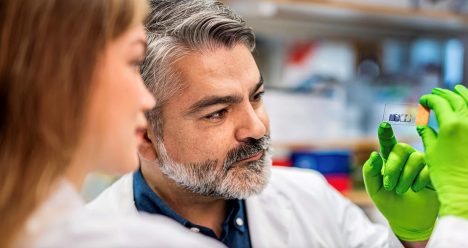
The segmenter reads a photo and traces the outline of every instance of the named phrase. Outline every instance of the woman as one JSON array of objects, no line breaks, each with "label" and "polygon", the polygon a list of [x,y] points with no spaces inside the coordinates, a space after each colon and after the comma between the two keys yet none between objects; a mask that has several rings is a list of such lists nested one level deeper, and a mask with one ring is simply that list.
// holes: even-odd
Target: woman
[{"label": "woman", "polygon": [[87,213],[77,193],[86,174],[95,169],[115,173],[124,173],[137,169],[137,147],[142,138],[142,131],[146,124],[143,112],[154,106],[154,100],[144,87],[139,72],[139,64],[145,55],[146,39],[142,23],[148,9],[144,0],[8,0],[0,2],[0,213],[0,247],[116,247],[181,246],[185,244],[202,247],[217,246],[213,241],[192,233],[163,217],[148,217],[141,219]]}]

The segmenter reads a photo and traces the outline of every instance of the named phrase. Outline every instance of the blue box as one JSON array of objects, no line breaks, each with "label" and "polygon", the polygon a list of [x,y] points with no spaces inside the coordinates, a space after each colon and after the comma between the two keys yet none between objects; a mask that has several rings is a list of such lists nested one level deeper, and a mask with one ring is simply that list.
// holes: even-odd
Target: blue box
[{"label": "blue box", "polygon": [[325,175],[328,174],[349,174],[351,167],[351,152],[344,150],[339,150],[337,151],[296,151],[291,154],[291,159],[293,167],[304,168],[316,170]]}]

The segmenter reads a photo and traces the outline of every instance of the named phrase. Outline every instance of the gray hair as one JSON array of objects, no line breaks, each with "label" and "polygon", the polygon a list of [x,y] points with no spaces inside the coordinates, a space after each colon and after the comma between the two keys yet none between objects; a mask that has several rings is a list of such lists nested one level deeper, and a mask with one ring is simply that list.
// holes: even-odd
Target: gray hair
[{"label": "gray hair", "polygon": [[153,129],[159,141],[163,140],[162,133],[163,126],[162,115],[162,108],[169,99],[182,90],[183,84],[179,73],[172,65],[179,59],[192,52],[201,52],[218,48],[222,46],[229,48],[241,43],[253,52],[255,45],[255,36],[251,28],[247,27],[244,20],[223,4],[214,0],[150,0],[150,13],[147,20],[146,26],[148,34],[148,48],[147,55],[141,67],[142,76],[146,86],[155,97],[157,102],[156,107],[146,113],[150,125]]}]

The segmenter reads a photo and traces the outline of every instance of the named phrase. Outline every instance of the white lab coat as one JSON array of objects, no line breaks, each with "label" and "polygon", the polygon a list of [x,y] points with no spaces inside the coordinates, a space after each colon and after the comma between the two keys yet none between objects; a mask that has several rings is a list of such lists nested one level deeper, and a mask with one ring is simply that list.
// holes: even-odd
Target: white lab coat
[{"label": "white lab coat", "polygon": [[[306,247],[401,247],[402,245],[388,228],[370,222],[361,209],[356,206],[328,185],[324,178],[316,172],[309,170],[286,168],[273,168],[272,176],[268,185],[261,194],[246,199],[246,205],[251,242],[254,247],[291,247],[295,248]],[[92,202],[88,205],[89,209],[129,215],[138,215],[133,198],[133,175],[126,175],[107,189]]]},{"label": "white lab coat", "polygon": [[440,219],[437,224],[433,232],[429,242],[427,246],[429,248],[455,247],[459,248],[464,247],[468,247],[468,240],[467,236],[468,232],[468,220],[463,218],[452,216],[445,216]]},{"label": "white lab coat", "polygon": [[65,247],[70,248],[78,247],[82,248],[130,247],[224,247],[222,243],[213,240],[191,232],[182,227],[172,220],[159,216],[124,216],[115,214],[104,214],[87,210],[82,200],[71,184],[63,180],[57,189],[27,221],[24,230],[16,244],[16,247],[61,248]]}]

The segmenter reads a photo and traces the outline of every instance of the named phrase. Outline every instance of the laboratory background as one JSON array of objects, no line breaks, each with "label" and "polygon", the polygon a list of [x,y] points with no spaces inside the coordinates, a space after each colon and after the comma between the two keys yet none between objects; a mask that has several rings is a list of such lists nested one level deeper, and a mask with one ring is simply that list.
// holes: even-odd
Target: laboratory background
[{"label": "laboratory background", "polygon": [[[270,118],[273,153],[273,165],[305,168],[320,171],[332,186],[363,209],[374,222],[386,223],[365,192],[361,170],[364,162],[372,151],[378,151],[377,128],[383,117],[385,104],[417,104],[419,97],[435,87],[452,89],[455,84],[468,81],[468,0],[272,0],[268,1],[250,0],[225,0],[224,2],[245,19],[248,26],[252,27],[258,38],[254,55],[263,77],[266,88],[264,100]],[[86,200],[91,200],[118,178],[110,175],[94,174],[88,177],[82,193]],[[423,151],[422,144],[414,126],[393,125],[397,139]],[[436,122],[431,112],[429,125],[436,127]]]}]

